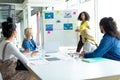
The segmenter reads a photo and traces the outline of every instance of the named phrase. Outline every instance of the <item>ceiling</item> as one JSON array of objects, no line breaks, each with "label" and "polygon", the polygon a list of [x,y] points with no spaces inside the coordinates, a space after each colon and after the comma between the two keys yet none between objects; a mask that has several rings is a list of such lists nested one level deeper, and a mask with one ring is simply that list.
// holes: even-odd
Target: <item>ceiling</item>
[{"label": "ceiling", "polygon": [[[15,5],[10,5],[12,3],[12,4],[23,4],[24,3],[24,1],[26,1],[26,0],[0,0],[0,22],[6,20],[6,19],[9,15],[10,17],[14,17],[15,15],[18,15],[21,12],[21,10],[15,10]],[[61,0],[49,0],[54,2],[54,1],[61,1]],[[66,2],[70,0],[64,0]],[[41,0],[41,1],[44,1],[44,0]],[[32,0],[31,1],[32,1]],[[34,0],[33,0],[34,1]],[[63,0],[62,0],[63,1]]]},{"label": "ceiling", "polygon": [[13,5],[8,5],[12,3],[13,4],[21,4],[26,0],[0,0],[0,22],[4,21],[4,19],[5,21],[8,16],[12,17],[16,17],[14,16],[20,12],[21,11],[15,11],[15,6]]},{"label": "ceiling", "polygon": [[19,4],[24,2],[26,0],[0,0],[0,3],[18,3]]},{"label": "ceiling", "polygon": [[3,5],[0,4],[0,22],[5,20],[8,16],[12,16],[11,17],[15,16],[15,6],[13,5],[5,5],[1,4]]}]

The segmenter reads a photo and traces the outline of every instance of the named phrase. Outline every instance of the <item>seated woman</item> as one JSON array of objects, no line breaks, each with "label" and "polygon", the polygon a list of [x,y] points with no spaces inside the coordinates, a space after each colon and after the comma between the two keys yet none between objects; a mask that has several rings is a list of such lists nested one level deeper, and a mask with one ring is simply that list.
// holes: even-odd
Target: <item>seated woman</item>
[{"label": "seated woman", "polygon": [[120,33],[118,32],[116,24],[112,17],[106,17],[102,18],[99,25],[100,25],[101,34],[102,32],[104,35],[99,45],[96,50],[93,50],[95,51],[88,53],[90,54],[83,52],[80,54],[80,57],[89,58],[102,57],[114,60],[120,61]]},{"label": "seated woman", "polygon": [[25,37],[23,41],[22,46],[23,47],[25,51],[23,52],[28,52],[33,51],[35,53],[39,52],[37,50],[36,52],[37,46],[37,45],[33,39],[33,35],[32,28],[26,28],[24,31],[24,33]]},{"label": "seated woman", "polygon": [[2,24],[2,28],[3,36],[6,38],[1,41],[3,42],[0,42],[0,71],[2,75],[3,79],[4,80],[33,80],[31,76],[30,78],[30,72],[28,71],[20,71],[22,70],[16,71],[15,67],[16,69],[16,65],[17,57],[22,63],[27,64],[30,62],[28,60],[19,50],[13,43],[13,42],[17,35],[16,26],[16,25],[6,21],[7,22],[3,22]]},{"label": "seated woman", "polygon": [[97,44],[94,38],[90,33],[90,30],[89,29],[85,29],[80,33],[82,33],[81,38],[82,36],[82,41],[84,45],[83,46],[83,52],[92,52],[97,48]]}]

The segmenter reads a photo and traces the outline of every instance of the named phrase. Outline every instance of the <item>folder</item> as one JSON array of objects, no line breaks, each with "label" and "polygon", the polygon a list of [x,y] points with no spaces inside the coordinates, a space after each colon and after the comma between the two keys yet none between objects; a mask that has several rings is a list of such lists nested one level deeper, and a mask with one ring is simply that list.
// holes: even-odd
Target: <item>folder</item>
[{"label": "folder", "polygon": [[96,57],[98,58],[83,58],[82,61],[90,63],[97,62],[105,61],[108,60],[108,59],[100,57]]}]

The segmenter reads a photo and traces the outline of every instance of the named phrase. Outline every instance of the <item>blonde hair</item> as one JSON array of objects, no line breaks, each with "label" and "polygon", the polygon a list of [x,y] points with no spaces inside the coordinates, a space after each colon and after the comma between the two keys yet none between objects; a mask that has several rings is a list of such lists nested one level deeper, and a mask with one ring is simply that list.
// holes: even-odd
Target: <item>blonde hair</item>
[{"label": "blonde hair", "polygon": [[25,39],[28,39],[31,35],[32,37],[32,28],[26,28],[24,31]]},{"label": "blonde hair", "polygon": [[94,38],[90,33],[90,30],[88,29],[84,29],[84,31],[83,29],[81,33],[82,39],[83,44],[84,43],[88,41],[96,45],[97,46],[98,46]]}]

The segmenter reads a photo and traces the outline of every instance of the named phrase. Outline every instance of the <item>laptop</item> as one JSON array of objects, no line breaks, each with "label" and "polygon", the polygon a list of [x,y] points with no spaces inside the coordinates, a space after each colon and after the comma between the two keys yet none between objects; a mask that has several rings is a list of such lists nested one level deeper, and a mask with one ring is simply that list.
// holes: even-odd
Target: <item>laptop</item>
[{"label": "laptop", "polygon": [[60,43],[56,41],[52,42],[46,42],[44,43],[44,47],[45,53],[55,53],[59,51],[59,49]]}]

